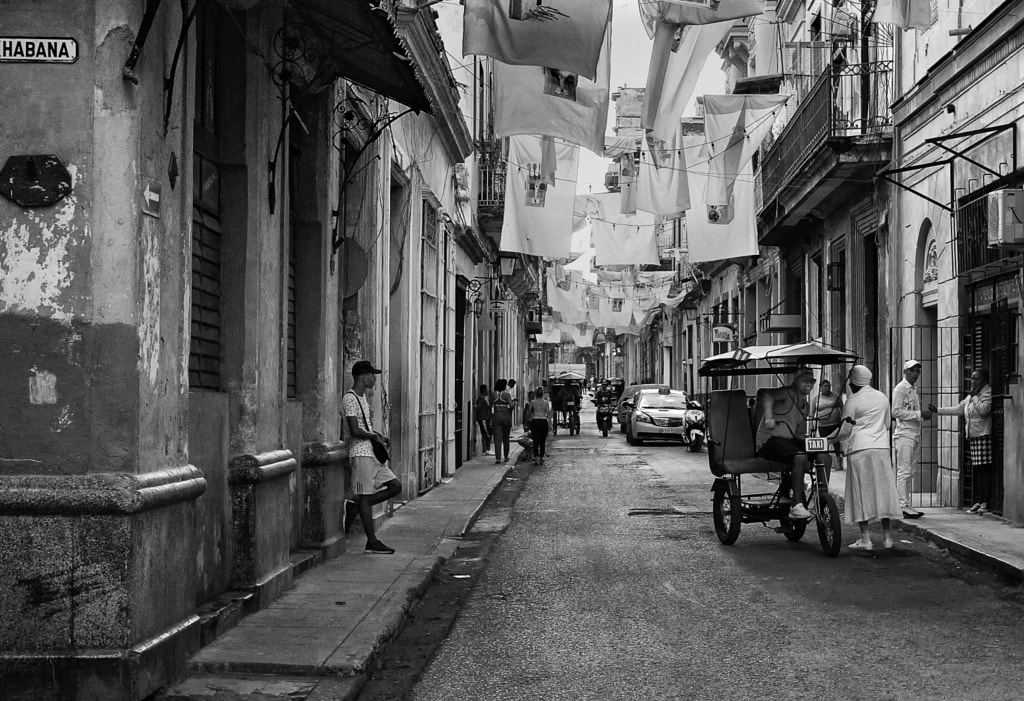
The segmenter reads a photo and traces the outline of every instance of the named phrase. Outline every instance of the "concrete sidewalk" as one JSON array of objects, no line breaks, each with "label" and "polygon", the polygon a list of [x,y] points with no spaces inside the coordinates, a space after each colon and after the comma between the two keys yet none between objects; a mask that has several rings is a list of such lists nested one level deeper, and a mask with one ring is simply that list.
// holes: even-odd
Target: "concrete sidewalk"
[{"label": "concrete sidewalk", "polygon": [[189,661],[190,677],[157,697],[163,701],[190,699],[271,701],[275,699],[340,700],[354,698],[365,683],[366,674],[392,637],[402,629],[407,613],[427,588],[433,575],[454,555],[462,535],[470,529],[486,501],[516,461],[522,450],[513,440],[509,462],[497,466],[489,454],[465,462],[455,475],[424,495],[404,504],[380,528],[379,537],[398,552],[392,555],[363,554],[365,536],[355,530],[344,553],[297,578],[295,586],[264,609],[246,617]]},{"label": "concrete sidewalk", "polygon": [[[949,550],[957,556],[973,564],[992,569],[1016,583],[1024,582],[1024,528],[992,514],[978,515],[967,514],[963,509],[951,507],[916,507],[925,514],[919,519],[896,521],[895,526],[902,531],[913,534],[938,546]],[[847,471],[832,471],[828,488],[842,508]],[[844,546],[856,538],[856,527],[844,524]]]}]

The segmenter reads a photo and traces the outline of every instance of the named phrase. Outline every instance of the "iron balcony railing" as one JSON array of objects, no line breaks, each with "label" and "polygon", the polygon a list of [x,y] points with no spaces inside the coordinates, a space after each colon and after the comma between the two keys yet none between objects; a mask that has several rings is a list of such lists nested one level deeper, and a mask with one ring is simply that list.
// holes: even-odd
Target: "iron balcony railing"
[{"label": "iron balcony railing", "polygon": [[759,168],[758,209],[766,202],[770,202],[804,165],[808,158],[832,138],[878,135],[892,132],[892,117],[889,107],[892,96],[892,60],[867,63],[838,66],[827,65],[778,137],[763,153]]},{"label": "iron balcony railing", "polygon": [[502,139],[486,139],[478,144],[479,171],[479,179],[478,202],[479,214],[484,217],[501,219],[504,206],[506,170],[506,156]]}]

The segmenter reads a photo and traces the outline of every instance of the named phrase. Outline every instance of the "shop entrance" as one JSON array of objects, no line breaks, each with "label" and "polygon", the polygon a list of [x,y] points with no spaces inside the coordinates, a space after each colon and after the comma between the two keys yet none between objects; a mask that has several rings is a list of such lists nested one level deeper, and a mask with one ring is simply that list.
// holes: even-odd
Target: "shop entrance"
[{"label": "shop entrance", "polygon": [[[938,327],[933,310],[931,319],[926,317],[924,324],[890,329],[889,347],[891,351],[890,386],[887,393],[890,398],[896,384],[903,379],[902,365],[906,360],[914,359],[922,362],[922,373],[917,383],[917,390],[923,408],[932,403],[941,406],[956,404],[961,396],[962,379],[965,375],[960,350],[960,331],[958,327]],[[933,419],[922,423],[920,464],[913,469],[911,484],[911,504],[917,507],[959,506],[962,502],[963,470],[961,427],[957,421]]]}]

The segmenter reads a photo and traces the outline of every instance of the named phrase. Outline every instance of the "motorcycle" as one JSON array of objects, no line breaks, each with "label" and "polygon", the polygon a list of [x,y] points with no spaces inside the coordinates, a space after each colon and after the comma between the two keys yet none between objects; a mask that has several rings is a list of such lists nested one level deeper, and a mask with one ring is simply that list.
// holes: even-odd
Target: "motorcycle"
[{"label": "motorcycle", "polygon": [[684,415],[684,421],[683,444],[688,446],[690,452],[700,452],[705,438],[705,414],[701,405],[697,400],[690,400],[687,404],[687,409]]},{"label": "motorcycle", "polygon": [[601,403],[597,405],[597,410],[596,414],[597,424],[602,433],[603,437],[607,437],[612,425],[612,420],[614,413],[614,406],[610,403]]}]

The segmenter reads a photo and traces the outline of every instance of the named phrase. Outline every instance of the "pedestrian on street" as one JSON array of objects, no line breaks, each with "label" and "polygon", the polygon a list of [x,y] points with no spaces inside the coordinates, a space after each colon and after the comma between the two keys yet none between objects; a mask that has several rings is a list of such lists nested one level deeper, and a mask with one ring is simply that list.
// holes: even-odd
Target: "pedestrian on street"
[{"label": "pedestrian on street", "polygon": [[531,389],[528,393],[528,399],[523,411],[522,421],[523,423],[524,435],[529,438],[528,444],[520,439],[520,443],[524,448],[524,459],[534,459],[534,452],[533,438],[531,434],[532,403],[536,395]]},{"label": "pedestrian on street", "polygon": [[489,454],[491,442],[491,424],[492,416],[491,403],[486,383],[479,386],[479,394],[475,401],[474,407],[475,413],[475,419],[481,436],[482,454]]},{"label": "pedestrian on street", "polygon": [[891,549],[894,545],[890,530],[891,519],[899,519],[902,513],[897,494],[895,476],[893,472],[889,435],[891,419],[890,405],[884,394],[870,386],[872,374],[868,368],[857,364],[849,374],[850,393],[843,412],[843,423],[839,433],[832,441],[846,441],[846,454],[849,468],[845,488],[845,519],[847,523],[858,523],[861,538],[849,545],[852,550],[872,550],[874,546],[868,530],[871,521],[881,520],[884,548]]},{"label": "pedestrian on street", "polygon": [[[830,436],[840,428],[843,409],[843,402],[839,392],[833,392],[830,380],[823,378],[819,384],[819,393],[811,400],[811,414],[815,419],[818,435],[824,437]],[[840,444],[836,442],[836,465],[834,469],[838,471],[843,470],[842,448]]]},{"label": "pedestrian on street", "polygon": [[546,441],[550,427],[551,419],[551,406],[549,401],[545,398],[543,389],[539,388],[531,401],[528,409],[530,417],[530,431],[533,442],[534,465],[543,465],[546,453]]},{"label": "pedestrian on street", "polygon": [[499,379],[495,384],[495,392],[491,403],[494,447],[495,445],[495,464],[501,464],[509,460],[510,440],[510,434],[512,425],[513,411],[512,397],[507,390],[507,380]]},{"label": "pedestrian on street", "polygon": [[912,359],[906,361],[903,366],[904,379],[899,382],[893,390],[892,403],[892,415],[896,423],[893,438],[895,454],[897,491],[904,518],[913,519],[920,518],[923,514],[911,506],[910,499],[913,468],[920,464],[921,448],[921,433],[922,421],[931,420],[932,412],[926,409],[922,411],[916,384],[922,373],[922,365],[920,361]]},{"label": "pedestrian on street", "polygon": [[966,512],[973,514],[983,514],[990,510],[990,505],[995,503],[993,484],[992,463],[993,450],[991,409],[992,405],[992,393],[988,371],[980,367],[971,374],[971,392],[955,406],[936,407],[933,403],[929,405],[929,410],[940,415],[958,415],[963,416],[968,446],[967,454],[972,471],[973,504]]},{"label": "pedestrian on street", "polygon": [[392,554],[396,551],[376,538],[372,512],[373,506],[401,494],[402,486],[396,475],[375,455],[374,444],[387,450],[390,440],[381,433],[373,430],[371,420],[371,408],[367,399],[376,383],[376,378],[382,371],[374,368],[370,361],[360,360],[352,366],[353,388],[343,395],[342,404],[343,425],[346,429],[349,461],[353,473],[354,501],[347,503],[344,518],[344,528],[347,533],[358,514],[360,518],[367,540],[364,552],[376,554]]}]

